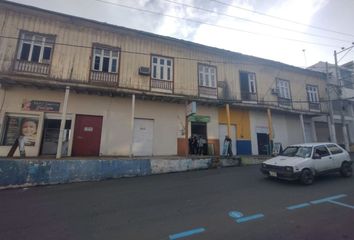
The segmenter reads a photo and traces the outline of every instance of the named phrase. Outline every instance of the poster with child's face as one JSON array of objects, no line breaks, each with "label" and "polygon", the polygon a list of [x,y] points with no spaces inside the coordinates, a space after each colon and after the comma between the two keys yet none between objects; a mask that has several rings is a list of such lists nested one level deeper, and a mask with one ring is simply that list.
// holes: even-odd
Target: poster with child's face
[{"label": "poster with child's face", "polygon": [[36,141],[37,135],[38,119],[34,118],[23,118],[21,122],[20,133],[23,137],[24,136],[26,146],[34,146]]}]

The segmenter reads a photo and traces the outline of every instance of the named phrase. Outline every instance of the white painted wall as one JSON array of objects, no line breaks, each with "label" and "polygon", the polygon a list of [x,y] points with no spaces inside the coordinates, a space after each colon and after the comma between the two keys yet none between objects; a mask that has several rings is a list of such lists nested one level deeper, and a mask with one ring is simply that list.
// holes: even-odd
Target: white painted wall
[{"label": "white painted wall", "polygon": [[[302,130],[300,124],[299,115],[293,114],[288,114],[276,113],[272,112],[272,120],[273,128],[274,142],[278,142],[282,143],[283,148],[289,145],[303,142]],[[260,128],[267,129],[268,127],[268,119],[266,111],[250,111],[251,140],[252,148],[252,154],[257,156],[258,152],[257,137],[257,132],[259,132]]]}]

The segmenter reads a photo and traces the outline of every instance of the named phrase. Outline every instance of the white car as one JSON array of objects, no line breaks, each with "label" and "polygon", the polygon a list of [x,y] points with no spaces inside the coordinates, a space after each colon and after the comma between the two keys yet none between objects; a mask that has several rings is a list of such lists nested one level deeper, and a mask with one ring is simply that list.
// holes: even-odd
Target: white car
[{"label": "white car", "polygon": [[315,176],[326,173],[337,171],[344,177],[348,177],[352,176],[352,161],[348,152],[336,144],[332,143],[309,143],[305,144],[293,145],[288,147],[279,155],[271,159],[264,161],[261,166],[261,172],[267,176],[290,180],[295,180],[299,179],[303,184],[312,184]]}]

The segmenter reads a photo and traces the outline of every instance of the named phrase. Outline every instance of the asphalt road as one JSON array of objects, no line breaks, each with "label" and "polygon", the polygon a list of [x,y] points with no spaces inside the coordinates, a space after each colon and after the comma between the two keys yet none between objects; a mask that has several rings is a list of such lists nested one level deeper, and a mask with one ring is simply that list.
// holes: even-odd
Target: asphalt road
[{"label": "asphalt road", "polygon": [[81,240],[98,239],[102,240],[155,239],[263,239],[319,239],[323,240],[354,239],[354,177],[345,179],[336,174],[319,178],[312,186],[304,186],[297,183],[266,179],[260,173],[257,166],[249,166],[150,176],[146,177],[128,178],[100,182],[72,184],[0,191],[0,240],[50,239]]}]

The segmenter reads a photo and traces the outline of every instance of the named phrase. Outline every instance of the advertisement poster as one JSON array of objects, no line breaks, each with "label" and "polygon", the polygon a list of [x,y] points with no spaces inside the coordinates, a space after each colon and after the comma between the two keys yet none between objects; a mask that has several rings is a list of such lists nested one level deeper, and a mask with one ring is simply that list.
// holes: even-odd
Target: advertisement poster
[{"label": "advertisement poster", "polygon": [[24,136],[25,142],[25,146],[34,146],[36,141],[37,136],[38,122],[38,118],[30,117],[16,117],[8,116],[7,119],[6,124],[6,128],[4,137],[3,141],[3,145],[12,145],[15,141],[20,135]]}]

